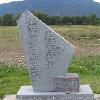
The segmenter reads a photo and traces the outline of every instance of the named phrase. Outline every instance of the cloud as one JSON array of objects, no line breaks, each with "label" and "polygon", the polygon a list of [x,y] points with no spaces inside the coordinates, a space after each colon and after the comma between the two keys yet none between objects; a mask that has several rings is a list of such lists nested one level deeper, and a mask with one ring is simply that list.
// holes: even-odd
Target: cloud
[{"label": "cloud", "polygon": [[4,3],[8,3],[14,1],[24,1],[22,0],[0,0],[0,4]]},{"label": "cloud", "polygon": [[94,0],[92,1],[99,2],[100,4],[100,0]]}]

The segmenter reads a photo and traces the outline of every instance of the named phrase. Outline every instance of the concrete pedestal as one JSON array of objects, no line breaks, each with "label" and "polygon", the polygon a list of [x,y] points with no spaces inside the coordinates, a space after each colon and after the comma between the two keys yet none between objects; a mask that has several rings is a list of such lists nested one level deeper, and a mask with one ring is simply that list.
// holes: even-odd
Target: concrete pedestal
[{"label": "concrete pedestal", "polygon": [[80,88],[80,92],[76,93],[67,94],[64,92],[34,92],[32,86],[22,86],[18,92],[16,96],[16,100],[94,100],[94,95],[89,85],[81,85]]}]

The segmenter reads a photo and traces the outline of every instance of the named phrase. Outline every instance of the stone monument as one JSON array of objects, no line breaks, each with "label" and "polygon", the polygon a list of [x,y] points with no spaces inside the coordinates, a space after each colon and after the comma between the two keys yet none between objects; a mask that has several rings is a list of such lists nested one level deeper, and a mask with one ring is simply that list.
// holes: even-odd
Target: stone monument
[{"label": "stone monument", "polygon": [[57,33],[36,17],[31,13],[29,11],[25,11],[21,16],[17,22],[19,28],[21,41],[23,50],[25,57],[25,58],[29,71],[30,78],[32,82],[32,86],[22,86],[18,92],[16,96],[16,99],[19,100],[93,100],[93,93],[89,85],[79,85],[79,78],[78,74],[66,73],[67,70],[74,52],[74,46],[72,45]]}]

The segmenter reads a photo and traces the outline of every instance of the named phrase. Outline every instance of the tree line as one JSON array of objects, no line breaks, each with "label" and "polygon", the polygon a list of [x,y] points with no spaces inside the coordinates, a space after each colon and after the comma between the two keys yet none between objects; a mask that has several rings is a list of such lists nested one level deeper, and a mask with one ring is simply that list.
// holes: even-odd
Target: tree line
[{"label": "tree line", "polygon": [[[47,14],[35,11],[32,11],[32,13],[45,23],[49,25],[100,25],[100,18],[97,18],[96,14],[94,13],[90,14],[92,15],[84,16],[50,16]],[[20,15],[21,14],[15,15],[14,15],[10,13],[6,13],[6,14],[0,16],[0,26],[15,26],[18,24],[16,22]]]}]

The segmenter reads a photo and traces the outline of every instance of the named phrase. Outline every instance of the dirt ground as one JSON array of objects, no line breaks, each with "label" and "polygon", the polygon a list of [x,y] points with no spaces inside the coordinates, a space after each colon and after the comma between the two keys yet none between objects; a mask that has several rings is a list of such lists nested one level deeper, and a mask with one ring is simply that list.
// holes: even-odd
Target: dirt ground
[{"label": "dirt ground", "polygon": [[[7,48],[2,51],[4,52],[1,52],[0,57],[0,61],[7,62],[5,63],[12,64],[25,64],[24,56],[22,52],[22,49],[20,48]],[[96,45],[93,46],[89,45],[91,46],[87,45],[87,47],[85,43],[85,45],[81,43],[78,41],[70,41],[75,47],[75,53],[73,54],[77,55],[81,55],[94,54],[100,54],[100,46]]]},{"label": "dirt ground", "polygon": [[[75,46],[75,53],[73,54],[78,55],[83,55],[92,54],[90,53],[95,54],[100,54],[100,26],[83,25],[76,25],[66,26],[68,25],[62,26],[58,26],[59,25],[55,26],[49,26],[52,28],[67,40]],[[13,27],[0,27],[0,61],[3,61],[10,64],[23,64],[25,63],[23,54],[20,48],[20,46],[21,42],[20,44],[19,34],[18,30],[16,26],[11,26]]]}]

